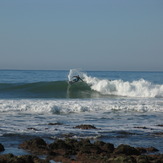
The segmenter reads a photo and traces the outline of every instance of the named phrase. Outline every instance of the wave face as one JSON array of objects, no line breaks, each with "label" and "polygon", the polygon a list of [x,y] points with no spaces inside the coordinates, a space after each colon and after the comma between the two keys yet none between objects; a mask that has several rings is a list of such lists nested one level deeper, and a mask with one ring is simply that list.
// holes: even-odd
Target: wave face
[{"label": "wave face", "polygon": [[53,82],[40,82],[25,84],[0,84],[0,97],[3,98],[89,98],[93,96],[93,94],[99,94],[94,91],[85,83],[79,83],[72,85],[74,86],[69,85],[67,81],[55,81]]},{"label": "wave face", "polygon": [[133,81],[113,80],[103,79],[95,77],[89,76],[87,74],[75,69],[71,69],[69,72],[68,76],[67,76],[69,81],[73,80],[73,76],[78,75],[82,78],[84,82],[78,82],[71,85],[68,81],[64,80],[60,81],[54,81],[26,83],[0,83],[0,98],[100,98],[121,97],[133,97],[158,98],[162,98],[163,96],[163,85],[159,84],[154,84],[146,80],[142,79],[137,80]]}]

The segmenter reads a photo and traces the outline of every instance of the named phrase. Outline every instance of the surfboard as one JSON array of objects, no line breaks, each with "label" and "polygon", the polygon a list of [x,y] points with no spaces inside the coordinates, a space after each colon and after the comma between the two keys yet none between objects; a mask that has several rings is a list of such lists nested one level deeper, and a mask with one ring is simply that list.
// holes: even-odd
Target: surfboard
[{"label": "surfboard", "polygon": [[72,85],[73,84],[77,82],[72,80],[67,82]]}]

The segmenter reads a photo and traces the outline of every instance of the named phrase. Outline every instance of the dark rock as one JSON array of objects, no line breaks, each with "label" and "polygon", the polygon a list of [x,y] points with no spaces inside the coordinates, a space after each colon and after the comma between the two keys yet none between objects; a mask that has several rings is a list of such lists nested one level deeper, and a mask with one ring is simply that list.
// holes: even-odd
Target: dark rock
[{"label": "dark rock", "polygon": [[149,129],[146,127],[135,127],[133,128],[144,129]]},{"label": "dark rock", "polygon": [[137,147],[136,149],[142,154],[147,152],[146,148],[142,147]]},{"label": "dark rock", "polygon": [[163,124],[160,124],[156,126],[163,127]]},{"label": "dark rock", "polygon": [[47,148],[47,145],[45,141],[39,137],[35,138],[30,140],[28,140],[21,144],[20,145],[19,147],[23,149],[30,150],[34,152],[43,153],[45,153]]},{"label": "dark rock", "polygon": [[73,128],[86,129],[97,129],[95,126],[91,125],[79,125]]},{"label": "dark rock", "polygon": [[117,155],[119,156],[112,157],[108,159],[108,163],[137,163],[134,157],[130,156],[120,155],[121,156]]},{"label": "dark rock", "polygon": [[50,123],[47,125],[63,125],[63,124],[58,122],[56,123]]},{"label": "dark rock", "polygon": [[0,163],[7,163],[12,161],[14,157],[14,155],[12,154],[3,154],[5,155],[0,155]]},{"label": "dark rock", "polygon": [[73,150],[72,146],[66,143],[65,141],[61,140],[56,140],[55,142],[49,145],[49,150],[50,148],[51,152],[58,153],[63,155],[68,154],[73,154],[73,153],[72,149]]},{"label": "dark rock", "polygon": [[84,147],[86,146],[90,146],[91,144],[90,140],[88,139],[82,139],[76,143],[75,146],[75,147],[78,151],[83,150]]},{"label": "dark rock", "polygon": [[53,143],[49,145],[50,150],[51,149],[56,149],[54,150],[61,149],[66,149],[64,150],[71,148],[64,140],[58,140]]},{"label": "dark rock", "polygon": [[0,152],[3,152],[5,150],[3,145],[0,143]]},{"label": "dark rock", "polygon": [[28,130],[39,131],[38,129],[34,128],[30,127],[32,128],[27,128]]},{"label": "dark rock", "polygon": [[128,145],[126,145],[122,144],[118,146],[114,151],[115,154],[119,154],[132,155],[140,155],[140,152],[135,148]]},{"label": "dark rock", "polygon": [[90,145],[91,143],[89,139],[80,139],[82,140],[78,141],[78,146],[80,149],[81,146]]},{"label": "dark rock", "polygon": [[163,163],[163,154],[159,154],[155,155],[148,155],[148,159],[151,160],[148,162],[153,163]]},{"label": "dark rock", "polygon": [[160,151],[154,147],[148,147],[150,148],[146,148],[147,152],[152,153]]},{"label": "dark rock", "polygon": [[[39,138],[37,138],[24,142],[21,146],[25,149],[30,150],[30,151],[39,153],[41,155],[46,154],[47,156],[46,160],[54,160],[55,162],[72,163],[72,162],[77,163],[81,162],[88,163],[94,162],[95,163],[102,163],[106,162],[111,163],[153,163],[161,163],[162,160],[163,162],[163,155],[141,155],[139,154],[144,153],[150,151],[155,151],[156,149],[152,147],[153,148],[147,149],[149,148],[135,148],[128,145],[120,145],[115,149],[113,144],[100,141],[97,141],[93,143],[91,143],[89,139],[82,139],[78,140],[74,139],[64,139],[66,140],[57,139],[52,143],[48,145],[47,145],[43,139]],[[14,163],[15,159],[21,163],[22,159],[25,163],[29,162],[32,163],[43,163],[42,160],[38,160],[38,158],[33,156],[22,156],[16,157],[10,154],[8,157],[9,157]],[[0,161],[3,160],[1,156],[0,157]]]},{"label": "dark rock", "polygon": [[144,155],[141,155],[136,158],[137,163],[149,163],[149,159],[148,156]]},{"label": "dark rock", "polygon": [[65,141],[67,145],[71,146],[71,149],[73,149],[77,151],[80,147],[79,141],[75,139],[66,139]]},{"label": "dark rock", "polygon": [[160,136],[162,137],[163,136],[163,132],[155,132],[151,135]]},{"label": "dark rock", "polygon": [[109,153],[113,153],[114,149],[114,145],[110,143],[106,143],[102,148],[103,150]]},{"label": "dark rock", "polygon": [[50,157],[52,156],[56,156],[59,155],[55,152],[49,150],[49,152],[47,153]]},{"label": "dark rock", "polygon": [[136,149],[141,153],[152,153],[160,151],[154,147],[142,148],[144,147],[137,147]]},{"label": "dark rock", "polygon": [[93,143],[104,151],[108,153],[113,153],[114,149],[114,145],[110,143],[105,143],[101,141],[96,141],[98,142]]},{"label": "dark rock", "polygon": [[3,154],[5,155],[0,155],[0,163],[48,163],[49,161],[44,160],[40,159],[36,156],[28,155],[19,156],[15,156],[12,154]]},{"label": "dark rock", "polygon": [[94,154],[98,154],[102,153],[101,149],[97,146],[93,144],[83,144],[82,147],[81,146],[79,153],[80,151],[80,155],[81,153]]}]

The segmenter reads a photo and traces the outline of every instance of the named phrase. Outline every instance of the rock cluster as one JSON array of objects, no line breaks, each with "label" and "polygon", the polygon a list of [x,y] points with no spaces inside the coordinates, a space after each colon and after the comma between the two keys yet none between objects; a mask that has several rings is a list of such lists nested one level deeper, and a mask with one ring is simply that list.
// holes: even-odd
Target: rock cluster
[{"label": "rock cluster", "polygon": [[[22,148],[36,154],[42,155],[46,155],[47,156],[46,160],[49,161],[49,160],[53,160],[57,162],[74,163],[92,163],[90,162],[97,163],[105,162],[110,163],[155,163],[153,162],[159,163],[163,162],[163,154],[149,155],[148,151],[153,152],[157,151],[157,149],[151,147],[150,149],[148,148],[135,148],[128,145],[121,144],[116,149],[113,144],[100,141],[95,141],[97,142],[92,143],[87,139],[75,140],[77,139],[67,139],[63,140],[59,139],[55,140],[53,143],[49,144],[46,143],[43,139],[38,137],[38,138],[33,139],[26,141],[20,145],[20,148]],[[148,152],[148,155],[143,154]]]},{"label": "rock cluster", "polygon": [[0,155],[0,163],[46,163],[50,162],[48,160],[44,160],[40,159],[36,156],[28,155],[19,156],[15,156],[12,154],[3,154],[5,155]]},{"label": "rock cluster", "polygon": [[[72,163],[92,163],[90,162],[97,163],[106,163],[104,162],[111,163],[162,163],[163,161],[163,154],[149,155],[148,151],[149,152],[154,152],[158,151],[157,149],[153,147],[147,148],[135,148],[128,145],[121,144],[116,149],[113,144],[100,141],[95,141],[97,142],[92,143],[87,139],[75,140],[77,139],[66,139],[64,140],[58,139],[53,142],[54,143],[48,144],[41,138],[39,137],[33,139],[23,142],[19,147],[25,150],[27,150],[36,155],[46,155],[46,159],[44,160],[32,155],[16,156],[12,154],[6,154],[0,155],[0,163],[47,163],[51,161],[49,160],[54,160],[55,162]],[[4,151],[4,148],[2,144],[0,144],[0,152]],[[143,154],[147,152],[147,155]]]},{"label": "rock cluster", "polygon": [[0,143],[0,152],[4,151],[5,150],[3,145]]}]

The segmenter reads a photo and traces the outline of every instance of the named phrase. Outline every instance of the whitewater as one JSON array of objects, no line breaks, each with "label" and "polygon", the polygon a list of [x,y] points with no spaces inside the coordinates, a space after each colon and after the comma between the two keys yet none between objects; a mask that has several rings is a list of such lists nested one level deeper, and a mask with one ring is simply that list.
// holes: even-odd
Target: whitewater
[{"label": "whitewater", "polygon": [[[113,143],[117,145],[124,143],[130,144],[134,146],[142,146],[146,147],[150,146],[154,146],[163,152],[163,148],[159,146],[162,142],[162,137],[163,105],[163,72],[125,72],[103,71],[82,71],[78,69],[71,69],[68,71],[29,71],[0,70],[0,142],[6,146],[6,153],[15,151],[16,154],[21,154],[25,152],[17,148],[18,144],[29,137],[40,136],[49,141],[58,137],[63,139],[65,135],[74,138],[89,138],[93,140],[100,140]],[[91,124],[98,128],[97,130],[84,131],[79,129],[74,129],[75,126],[81,124]],[[68,84],[77,74],[82,78],[84,82],[79,82],[72,84]],[[62,124],[56,126],[48,125],[50,124]]]},{"label": "whitewater", "polygon": [[134,81],[130,82],[121,80],[112,80],[114,81],[103,79],[105,80],[101,80],[97,78],[92,78],[85,75],[84,74],[85,78],[84,79],[88,85],[89,84],[91,87],[91,89],[101,93],[101,94],[108,95],[122,96],[133,97],[163,97],[163,85],[153,84],[150,82],[143,79],[137,80],[139,81]]}]

